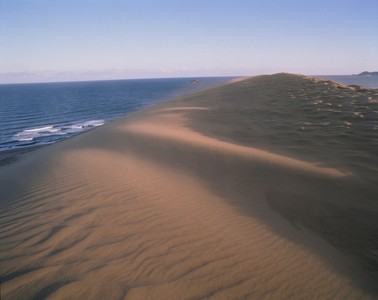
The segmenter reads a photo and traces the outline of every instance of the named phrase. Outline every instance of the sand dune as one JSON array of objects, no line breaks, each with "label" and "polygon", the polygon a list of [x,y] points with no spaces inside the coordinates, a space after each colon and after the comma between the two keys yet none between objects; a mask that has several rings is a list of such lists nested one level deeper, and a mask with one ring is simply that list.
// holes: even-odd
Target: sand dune
[{"label": "sand dune", "polygon": [[[0,168],[1,211],[0,228],[0,265],[2,299],[149,299],[372,299],[377,297],[377,201],[378,189],[374,180],[366,180],[370,172],[362,165],[371,162],[369,153],[356,161],[360,168],[345,167],[343,159],[332,165],[333,153],[327,161],[321,158],[332,152],[321,147],[303,155],[300,149],[308,149],[319,132],[302,133],[303,129],[278,122],[289,117],[307,123],[292,111],[291,97],[308,98],[312,103],[327,95],[340,96],[347,102],[359,97],[375,98],[375,91],[368,90],[366,95],[347,87],[303,76],[279,74],[251,78],[189,96],[151,108],[63,142],[34,152]],[[279,125],[285,142],[264,140],[264,135],[274,135]],[[259,99],[269,99],[270,108],[265,110]]]}]

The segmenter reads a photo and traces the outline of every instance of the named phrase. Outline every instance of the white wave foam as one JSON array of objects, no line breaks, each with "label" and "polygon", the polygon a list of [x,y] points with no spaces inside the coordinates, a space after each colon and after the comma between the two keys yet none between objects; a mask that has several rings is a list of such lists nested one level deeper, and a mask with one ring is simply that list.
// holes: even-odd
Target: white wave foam
[{"label": "white wave foam", "polygon": [[104,120],[88,120],[90,121],[85,121],[81,123],[72,124],[72,125],[61,126],[47,125],[47,126],[28,129],[22,130],[24,131],[19,132],[13,136],[13,140],[21,142],[29,142],[34,140],[38,138],[69,134],[70,135],[82,132],[90,129],[94,127],[100,126],[104,124]]},{"label": "white wave foam", "polygon": [[89,127],[93,126],[95,127],[100,126],[104,124],[104,120],[89,120],[91,121],[84,122],[83,125],[85,127]]},{"label": "white wave foam", "polygon": [[31,141],[38,137],[42,136],[46,136],[53,135],[58,133],[60,129],[58,128],[54,128],[53,124],[48,126],[28,129],[27,129],[20,132],[14,135],[12,139],[23,142],[27,141]]},{"label": "white wave foam", "polygon": [[72,125],[66,126],[64,128],[66,133],[72,133],[84,131],[90,129],[90,128],[100,126],[104,124],[104,120],[89,120],[91,121],[86,121],[81,123],[77,123]]},{"label": "white wave foam", "polygon": [[28,129],[24,130],[23,132],[27,133],[32,132],[41,132],[48,131],[46,132],[53,131],[54,131],[54,126],[50,125],[48,126],[43,127]]}]

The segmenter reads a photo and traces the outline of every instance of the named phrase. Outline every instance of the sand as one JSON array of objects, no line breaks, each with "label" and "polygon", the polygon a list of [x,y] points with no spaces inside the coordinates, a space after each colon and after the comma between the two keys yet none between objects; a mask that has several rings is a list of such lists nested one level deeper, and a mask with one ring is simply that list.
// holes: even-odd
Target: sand
[{"label": "sand", "polygon": [[[374,180],[366,180],[368,169],[343,167],[342,160],[334,164],[322,159],[329,151],[322,147],[304,155],[301,148],[315,138],[311,132],[295,142],[295,128],[281,135],[287,143],[272,143],[256,128],[267,119],[260,107],[253,106],[254,99],[269,98],[272,102],[287,101],[292,97],[283,91],[289,89],[292,95],[316,101],[318,95],[342,95],[346,99],[361,97],[360,92],[348,87],[300,75],[279,74],[249,78],[168,102],[134,114],[63,142],[21,156],[14,162],[0,166],[1,215],[0,222],[0,267],[2,299],[324,299],[373,299],[378,296],[377,277],[378,187]],[[360,166],[368,159],[369,155],[361,159]],[[369,89],[367,97],[376,97]],[[280,121],[272,117],[270,123]],[[281,109],[282,113],[296,115]]]}]

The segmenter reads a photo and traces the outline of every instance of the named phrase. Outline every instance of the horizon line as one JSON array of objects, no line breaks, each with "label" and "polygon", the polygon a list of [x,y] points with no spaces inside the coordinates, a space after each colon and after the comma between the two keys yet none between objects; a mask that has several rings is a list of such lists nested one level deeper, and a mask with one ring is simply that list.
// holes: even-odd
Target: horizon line
[{"label": "horizon line", "polygon": [[310,74],[306,73],[284,72],[274,72],[270,73],[266,72],[268,73],[263,73],[247,75],[201,75],[197,76],[193,75],[171,76],[157,77],[148,76],[144,77],[143,76],[139,77],[121,78],[96,79],[82,79],[74,80],[66,79],[68,80],[46,81],[36,81],[14,82],[0,82],[0,85],[13,85],[34,84],[65,83],[88,82],[116,81],[135,80],[139,80],[170,79],[181,79],[190,78],[194,79],[203,78],[245,78],[264,75],[270,75],[282,73],[311,76],[317,77],[320,76],[360,76],[359,74],[363,72],[352,74]]}]

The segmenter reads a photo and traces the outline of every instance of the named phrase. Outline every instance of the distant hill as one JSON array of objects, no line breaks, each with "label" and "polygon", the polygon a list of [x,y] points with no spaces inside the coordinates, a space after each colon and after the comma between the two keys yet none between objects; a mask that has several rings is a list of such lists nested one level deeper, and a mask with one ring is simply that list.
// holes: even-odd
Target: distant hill
[{"label": "distant hill", "polygon": [[372,72],[365,71],[363,72],[356,75],[358,76],[378,76],[378,71]]}]

